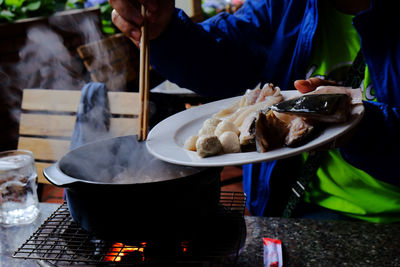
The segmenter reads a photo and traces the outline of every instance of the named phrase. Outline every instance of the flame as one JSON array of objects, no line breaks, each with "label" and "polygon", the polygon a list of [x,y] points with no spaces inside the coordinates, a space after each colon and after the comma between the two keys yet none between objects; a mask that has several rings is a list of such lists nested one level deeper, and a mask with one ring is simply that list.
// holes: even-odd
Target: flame
[{"label": "flame", "polygon": [[182,241],[181,243],[182,251],[183,253],[187,253],[188,252],[189,242],[190,241]]},{"label": "flame", "polygon": [[[104,261],[110,262],[120,262],[122,259],[122,257],[130,253],[134,252],[138,252],[143,253],[147,243],[143,242],[140,244],[142,247],[133,246],[129,246],[122,243],[114,243],[107,254],[104,258]],[[142,255],[142,261],[144,261],[144,255]]]}]

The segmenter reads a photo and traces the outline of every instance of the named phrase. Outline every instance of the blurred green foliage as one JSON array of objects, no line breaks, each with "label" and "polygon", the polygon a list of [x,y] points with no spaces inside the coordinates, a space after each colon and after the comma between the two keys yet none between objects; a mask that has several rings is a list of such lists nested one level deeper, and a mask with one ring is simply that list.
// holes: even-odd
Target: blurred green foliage
[{"label": "blurred green foliage", "polygon": [[107,0],[0,0],[0,23],[12,22],[21,19],[46,16],[49,16],[56,12],[71,9],[80,9],[91,6],[99,6],[101,13],[102,25],[102,29],[105,34],[114,34],[117,30],[111,20],[111,14],[112,8]]},{"label": "blurred green foliage", "polygon": [[62,10],[64,5],[63,0],[0,0],[0,22],[11,22],[20,19],[42,16],[47,16],[59,10]]}]

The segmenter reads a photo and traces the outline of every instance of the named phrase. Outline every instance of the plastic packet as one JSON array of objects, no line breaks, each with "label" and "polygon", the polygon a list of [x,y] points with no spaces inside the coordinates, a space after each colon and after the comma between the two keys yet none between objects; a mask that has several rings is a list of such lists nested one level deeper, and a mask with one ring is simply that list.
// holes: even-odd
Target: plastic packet
[{"label": "plastic packet", "polygon": [[269,238],[263,238],[264,250],[264,267],[281,267],[283,266],[282,247],[282,243],[280,240]]}]

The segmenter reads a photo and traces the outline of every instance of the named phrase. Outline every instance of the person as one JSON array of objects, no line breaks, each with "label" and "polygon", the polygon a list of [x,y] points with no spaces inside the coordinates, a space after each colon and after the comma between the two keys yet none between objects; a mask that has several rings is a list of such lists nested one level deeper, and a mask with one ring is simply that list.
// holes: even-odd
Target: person
[{"label": "person", "polygon": [[[359,85],[363,90],[365,114],[345,144],[325,152],[313,174],[317,176],[309,182],[303,198],[306,212],[311,206],[311,211],[320,209],[349,218],[379,223],[400,222],[400,181],[397,166],[400,143],[400,31],[394,29],[397,21],[396,9],[386,0],[333,0],[329,1],[309,0],[247,0],[235,14],[221,13],[201,23],[193,23],[182,10],[174,9],[174,0],[109,0],[113,8],[112,19],[115,25],[138,46],[140,46],[140,27],[144,19],[140,14],[139,4],[143,4],[147,10],[145,16],[149,23],[150,49],[150,61],[154,69],[166,78],[182,87],[191,89],[199,94],[227,97],[243,94],[246,88],[253,88],[259,83],[271,82],[283,89],[297,89],[302,92],[312,91],[318,86],[334,81],[341,86],[355,58],[360,58],[362,81]],[[282,185],[288,184],[285,179],[293,174],[291,170],[301,168],[309,155],[305,154],[300,157],[243,166],[243,187],[247,197],[247,207],[252,214],[259,216],[275,214],[270,212],[279,203]]]}]

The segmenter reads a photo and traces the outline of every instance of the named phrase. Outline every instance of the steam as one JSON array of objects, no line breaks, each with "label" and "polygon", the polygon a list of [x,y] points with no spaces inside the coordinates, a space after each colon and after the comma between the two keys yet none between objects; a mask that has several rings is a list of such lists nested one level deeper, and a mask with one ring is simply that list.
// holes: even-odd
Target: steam
[{"label": "steam", "polygon": [[[22,93],[22,89],[31,88],[74,90],[80,90],[90,79],[83,63],[75,50],[77,45],[89,43],[103,39],[100,27],[98,15],[90,11],[85,13],[71,12],[66,15],[56,15],[48,18],[48,25],[40,23],[31,23],[29,28],[25,30],[26,36],[22,36],[20,28],[24,28],[26,24],[18,28],[17,36],[10,32],[10,36],[2,36],[13,50],[0,64],[0,79],[1,97],[0,101],[3,127],[2,132],[3,137],[1,142],[0,149],[10,149],[15,148],[18,137],[18,130]],[[19,46],[23,41],[23,47]]]},{"label": "steam", "polygon": [[83,67],[76,58],[71,57],[70,53],[63,43],[63,38],[46,26],[37,26],[29,29],[27,33],[27,43],[21,50],[19,54],[20,58],[20,62],[16,68],[21,78],[20,82],[25,85],[24,88],[36,88],[61,89],[73,89],[82,87],[85,82],[79,74],[83,72]]},{"label": "steam", "polygon": [[[84,75],[85,69],[81,59],[77,55],[77,51],[69,51],[76,48],[78,40],[83,44],[91,43],[103,39],[97,17],[70,14],[72,15],[54,16],[49,17],[49,26],[43,25],[36,25],[32,26],[27,30],[27,34],[25,46],[19,52],[20,61],[16,67],[17,71],[21,78],[21,88],[73,89],[80,89],[90,78]],[[108,55],[104,55],[105,60]],[[66,48],[65,44],[70,46]],[[63,32],[63,36],[59,35]]]},{"label": "steam", "polygon": [[189,176],[199,172],[201,168],[183,166],[167,163],[156,158],[149,153],[144,142],[138,142],[136,136],[129,136],[125,137],[115,138],[86,145],[70,152],[61,163],[60,167],[63,172],[79,179],[96,182],[118,184],[138,184],[164,181]]},{"label": "steam", "polygon": [[54,25],[60,30],[64,32],[79,34],[82,38],[84,44],[86,44],[97,41],[103,38],[103,35],[99,26],[99,23],[96,18],[90,17],[92,16],[84,17],[80,16],[79,18],[72,16],[63,16],[62,21],[58,16],[49,17],[49,24]]},{"label": "steam", "polygon": [[[11,104],[11,121],[18,123],[20,115],[19,109],[23,88],[32,88],[81,90],[83,86],[91,80],[86,71],[81,58],[65,44],[70,44],[71,40],[64,39],[71,35],[80,37],[83,44],[90,44],[103,39],[98,22],[90,16],[86,17],[80,16],[78,21],[72,16],[65,16],[61,17],[55,16],[49,18],[49,26],[43,25],[35,25],[27,30],[26,42],[19,52],[19,61],[8,71],[0,69],[0,78],[5,88],[6,102]],[[86,169],[85,165],[89,165],[93,168],[88,170],[88,175],[99,174],[99,172],[106,172],[94,178],[107,183],[140,183],[183,176],[188,173],[194,173],[196,169],[176,167],[156,159],[148,153],[144,143],[138,145],[135,139],[136,143],[120,147],[116,150],[111,151],[107,147],[99,146],[102,150],[97,149],[91,154],[85,151],[80,158],[74,158],[70,165],[78,165],[78,169]],[[112,54],[122,54],[127,64],[126,47],[121,51],[116,51],[101,45],[92,45],[92,57],[99,59],[101,65],[95,66],[104,71],[109,72],[109,76],[113,77],[112,82],[121,84],[126,81],[125,73],[120,68],[118,74],[109,67],[116,63]],[[101,161],[103,165],[95,165],[97,161]],[[110,174],[111,166],[116,166]],[[58,32],[65,32],[62,37]],[[91,133],[97,137],[97,133]],[[18,129],[15,130],[16,137]]]}]

